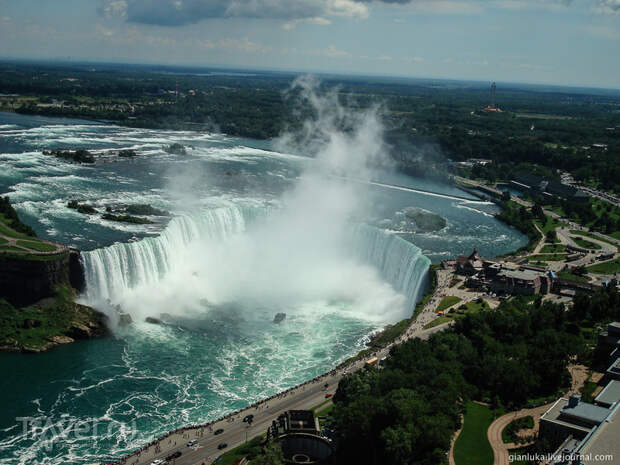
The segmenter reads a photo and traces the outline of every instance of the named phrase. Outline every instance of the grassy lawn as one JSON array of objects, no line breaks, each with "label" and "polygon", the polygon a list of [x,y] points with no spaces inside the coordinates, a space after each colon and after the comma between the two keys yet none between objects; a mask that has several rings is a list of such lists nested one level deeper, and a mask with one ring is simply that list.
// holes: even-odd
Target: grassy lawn
[{"label": "grassy lawn", "polygon": [[550,231],[554,230],[560,226],[566,226],[566,224],[561,221],[551,217],[547,216],[545,224],[544,224],[538,219],[535,220],[536,225],[542,230],[545,235]]},{"label": "grassy lawn", "polygon": [[[463,318],[467,313],[473,313],[485,310],[490,310],[488,305],[485,300],[480,304],[473,301],[462,305],[457,308],[452,310],[447,314],[439,317],[435,319],[423,327],[426,329],[457,319]],[[460,308],[464,306],[466,308]]]},{"label": "grassy lawn", "polygon": [[533,255],[529,257],[528,256],[528,261],[564,261],[566,258],[567,254],[559,254],[555,253],[557,254],[543,254]]},{"label": "grassy lawn", "polygon": [[3,245],[8,243],[8,240],[4,238],[0,237],[0,245]]},{"label": "grassy lawn", "polygon": [[566,271],[562,271],[557,273],[557,276],[560,278],[583,282],[589,282],[589,280],[585,277],[576,275],[572,273]]},{"label": "grassy lawn", "polygon": [[332,404],[320,410],[315,412],[315,416],[319,417],[322,416],[326,416],[330,414],[334,407],[334,405]]},{"label": "grassy lawn", "polygon": [[493,452],[487,438],[487,430],[493,420],[493,413],[488,407],[471,402],[467,402],[466,407],[463,429],[456,441],[454,448],[454,457],[456,465],[493,465]]},{"label": "grassy lawn", "polygon": [[52,245],[44,242],[27,240],[18,240],[17,245],[31,249],[35,251],[44,252],[50,252],[55,250],[56,248]]},{"label": "grassy lawn", "polygon": [[598,244],[584,239],[578,238],[572,238],[575,243],[581,247],[588,249],[597,250],[603,249],[601,248],[603,247]]},{"label": "grassy lawn", "polygon": [[591,266],[587,268],[588,272],[594,273],[605,274],[612,274],[620,272],[620,258],[613,259],[615,260]]},{"label": "grassy lawn", "polygon": [[502,432],[502,439],[504,443],[517,443],[519,438],[516,433],[523,429],[530,429],[534,428],[534,420],[532,416],[528,416],[517,419],[511,422],[506,426]]},{"label": "grassy lawn", "polygon": [[0,245],[0,251],[17,252],[26,252],[22,249],[18,248],[14,246],[4,245]]},{"label": "grassy lawn", "polygon": [[[604,239],[592,233],[582,231],[578,230],[569,230],[570,234],[593,238],[606,243],[616,246],[616,244],[612,243],[613,242]],[[609,235],[613,237],[620,240],[620,235],[620,233],[615,232]],[[616,235],[617,234],[619,235],[617,238]]]},{"label": "grassy lawn", "polygon": [[461,298],[453,296],[445,296],[441,301],[438,306],[437,311],[444,311],[444,310],[461,301]]},{"label": "grassy lawn", "polygon": [[[6,226],[6,224],[0,221],[0,233],[8,237],[15,238],[33,239],[31,237],[21,233],[15,231]],[[0,220],[4,220],[4,219],[1,214],[0,216]]]},{"label": "grassy lawn", "polygon": [[260,442],[263,440],[263,435],[256,437],[248,442],[228,451],[217,458],[215,462],[219,465],[232,465],[236,460],[240,459],[249,455],[257,455],[261,450]]},{"label": "grassy lawn", "polygon": [[555,244],[547,244],[543,246],[540,252],[541,253],[566,253],[566,248],[563,244],[557,243]]},{"label": "grassy lawn", "polygon": [[586,381],[583,387],[581,393],[583,402],[587,402],[592,403],[594,399],[593,393],[597,387],[597,384],[591,381]]},{"label": "grassy lawn", "polygon": [[620,231],[617,231],[612,233],[609,235],[616,239],[620,240]]}]

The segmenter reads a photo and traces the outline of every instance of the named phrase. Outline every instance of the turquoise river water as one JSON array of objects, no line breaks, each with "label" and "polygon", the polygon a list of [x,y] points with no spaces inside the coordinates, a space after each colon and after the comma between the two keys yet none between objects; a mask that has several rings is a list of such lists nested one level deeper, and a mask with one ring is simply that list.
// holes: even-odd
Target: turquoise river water
[{"label": "turquoise river water", "polygon": [[[476,249],[490,257],[515,249],[527,242],[521,234],[494,219],[495,206],[475,199],[461,200],[451,196],[469,196],[457,189],[391,172],[353,169],[355,180],[343,180],[343,172],[364,153],[355,140],[339,139],[313,158],[277,151],[270,142],[242,139],[216,134],[126,128],[82,121],[0,114],[0,194],[9,196],[24,221],[32,225],[40,236],[82,249],[88,289],[79,299],[109,314],[113,337],[65,345],[39,355],[0,353],[0,464],[86,464],[107,457],[121,456],[169,430],[188,423],[205,422],[318,375],[362,349],[372,332],[407,316],[425,289],[429,264]],[[148,204],[171,213],[167,217],[152,217],[152,225],[136,225],[102,220],[106,206],[118,209],[130,204]],[[405,214],[413,206],[444,216],[448,226],[434,233],[416,233]],[[97,153],[95,165],[74,165],[41,153],[48,148],[86,148]],[[87,216],[65,206],[72,198],[92,205],[101,213]],[[132,315],[135,325],[117,328],[117,307]],[[369,181],[441,192],[440,196],[376,185]],[[162,148],[177,141],[187,147],[187,155],[167,154]],[[144,318],[165,314],[174,323],[163,326],[146,324]],[[139,154],[134,158],[119,158],[114,151],[131,148]],[[332,164],[335,153],[347,153],[343,164]],[[288,315],[280,325],[272,322],[277,312]]]}]

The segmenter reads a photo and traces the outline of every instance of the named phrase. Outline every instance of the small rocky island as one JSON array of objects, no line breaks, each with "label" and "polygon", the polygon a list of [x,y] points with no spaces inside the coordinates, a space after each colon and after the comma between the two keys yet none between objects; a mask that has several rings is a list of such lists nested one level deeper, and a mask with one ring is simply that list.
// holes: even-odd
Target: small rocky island
[{"label": "small rocky island", "polygon": [[404,215],[409,221],[414,223],[416,232],[420,232],[422,233],[438,231],[446,227],[446,220],[439,215],[417,207],[409,207],[404,211]]},{"label": "small rocky island", "polygon": [[396,212],[393,218],[389,218],[378,222],[378,226],[384,228],[401,233],[426,233],[438,231],[446,227],[447,223],[444,218],[437,214],[417,207],[408,207],[400,211]]}]

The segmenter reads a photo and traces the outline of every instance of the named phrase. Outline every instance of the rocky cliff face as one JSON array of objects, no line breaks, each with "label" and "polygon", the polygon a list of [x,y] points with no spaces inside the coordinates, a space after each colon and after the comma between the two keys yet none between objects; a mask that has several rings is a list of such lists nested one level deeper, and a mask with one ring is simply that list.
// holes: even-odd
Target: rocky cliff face
[{"label": "rocky cliff face", "polygon": [[54,256],[36,256],[32,259],[22,259],[15,255],[0,255],[0,296],[16,306],[26,306],[45,298],[53,296],[58,285],[69,284],[79,292],[84,289],[84,275],[79,251],[73,250]]}]

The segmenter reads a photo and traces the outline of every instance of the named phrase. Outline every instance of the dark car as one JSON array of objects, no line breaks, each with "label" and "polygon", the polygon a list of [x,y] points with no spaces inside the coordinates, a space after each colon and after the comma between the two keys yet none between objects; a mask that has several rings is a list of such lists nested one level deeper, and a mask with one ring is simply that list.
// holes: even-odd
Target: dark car
[{"label": "dark car", "polygon": [[224,432],[224,429],[220,429],[222,428],[218,429],[214,432],[214,435],[218,435]]},{"label": "dark car", "polygon": [[227,443],[223,442],[223,443],[218,444],[218,446],[217,446],[219,450],[221,450],[227,447]]},{"label": "dark car", "polygon": [[166,459],[167,461],[176,459],[182,455],[182,453],[181,451],[177,451],[166,457]]},{"label": "dark car", "polygon": [[250,415],[246,415],[243,419],[243,423],[244,422],[252,421],[254,417],[254,415],[252,414],[248,414]]}]

